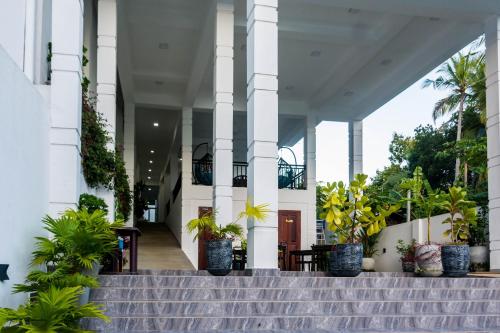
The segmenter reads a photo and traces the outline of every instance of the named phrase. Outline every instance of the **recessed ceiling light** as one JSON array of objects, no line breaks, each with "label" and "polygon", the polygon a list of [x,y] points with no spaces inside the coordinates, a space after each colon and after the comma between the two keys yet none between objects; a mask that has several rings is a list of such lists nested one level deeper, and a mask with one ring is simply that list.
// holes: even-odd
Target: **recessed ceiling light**
[{"label": "recessed ceiling light", "polygon": [[359,9],[351,8],[349,8],[348,11],[348,13],[353,14],[357,14],[361,11]]},{"label": "recessed ceiling light", "polygon": [[319,57],[321,55],[321,51],[319,50],[313,50],[310,54],[311,57]]},{"label": "recessed ceiling light", "polygon": [[151,191],[153,189],[149,188],[148,187],[148,191]]},{"label": "recessed ceiling light", "polygon": [[386,58],[387,59],[383,59],[380,63],[381,65],[386,66],[392,63],[392,59]]},{"label": "recessed ceiling light", "polygon": [[153,125],[155,127],[159,127],[159,123],[158,122],[154,122]]},{"label": "recessed ceiling light", "polygon": [[155,84],[159,86],[163,85],[165,83],[162,81],[158,80],[153,82],[155,83]]},{"label": "recessed ceiling light", "polygon": [[353,95],[355,93],[352,91],[346,91],[344,94],[344,96],[348,97]]},{"label": "recessed ceiling light", "polygon": [[162,42],[158,44],[158,48],[162,50],[166,50],[169,49],[169,44],[166,42]]},{"label": "recessed ceiling light", "polygon": [[153,154],[156,152],[154,150],[150,150],[150,153]]},{"label": "recessed ceiling light", "polygon": [[149,180],[151,180],[151,177],[149,176],[146,178]]},{"label": "recessed ceiling light", "polygon": [[150,160],[149,163],[152,164],[153,164],[153,160]]},{"label": "recessed ceiling light", "polygon": [[148,172],[152,172],[152,169],[148,169]]}]

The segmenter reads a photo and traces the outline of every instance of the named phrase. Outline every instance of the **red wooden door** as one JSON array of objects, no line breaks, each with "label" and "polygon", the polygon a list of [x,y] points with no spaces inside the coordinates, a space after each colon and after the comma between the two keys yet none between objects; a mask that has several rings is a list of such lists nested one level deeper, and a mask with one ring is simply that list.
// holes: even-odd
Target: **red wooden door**
[{"label": "red wooden door", "polygon": [[[287,249],[287,252],[301,249],[301,219],[300,221],[301,212],[299,211],[280,210],[278,213],[278,241],[280,245],[286,245]],[[285,257],[285,263],[289,264],[288,263],[288,257]],[[294,267],[286,267],[290,270],[294,269]]]},{"label": "red wooden door", "polygon": [[[200,237],[198,240],[198,270],[206,270],[207,266],[206,248],[205,243],[206,245],[206,240],[210,240],[211,236],[209,232],[204,232]],[[198,212],[198,217],[200,218],[208,214],[212,214],[212,208],[210,207],[199,207]]]}]

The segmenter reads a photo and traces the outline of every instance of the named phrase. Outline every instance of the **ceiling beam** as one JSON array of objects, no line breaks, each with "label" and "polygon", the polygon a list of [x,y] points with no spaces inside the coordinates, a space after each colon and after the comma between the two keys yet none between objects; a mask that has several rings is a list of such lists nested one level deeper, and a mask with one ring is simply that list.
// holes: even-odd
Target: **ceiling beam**
[{"label": "ceiling beam", "polygon": [[196,98],[203,82],[204,76],[209,66],[212,52],[214,45],[213,41],[214,39],[214,31],[215,7],[213,1],[209,9],[206,14],[205,20],[199,41],[197,50],[191,68],[191,72],[189,77],[184,99],[184,106],[192,106],[195,104]]},{"label": "ceiling beam", "polygon": [[188,77],[186,76],[171,72],[148,71],[141,71],[137,70],[133,72],[133,77],[143,79],[154,81],[164,81],[174,83],[185,83],[188,81]]},{"label": "ceiling beam", "polygon": [[179,96],[172,94],[137,93],[136,93],[134,97],[135,98],[135,102],[138,107],[169,108],[179,109],[183,106],[182,100]]}]

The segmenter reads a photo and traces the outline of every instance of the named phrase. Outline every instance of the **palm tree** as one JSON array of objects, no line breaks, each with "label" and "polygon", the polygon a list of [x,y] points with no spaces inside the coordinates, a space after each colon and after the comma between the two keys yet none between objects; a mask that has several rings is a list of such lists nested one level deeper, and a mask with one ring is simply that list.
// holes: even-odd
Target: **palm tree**
[{"label": "palm tree", "polygon": [[[477,69],[479,65],[481,57],[477,57],[476,53],[470,52],[466,54],[459,53],[441,66],[438,71],[439,76],[434,80],[426,79],[423,84],[424,88],[431,86],[435,89],[441,90],[445,89],[450,91],[450,95],[438,101],[435,106],[433,112],[433,117],[434,121],[449,113],[458,112],[457,129],[457,134],[456,141],[459,142],[462,137],[462,130],[463,114],[467,103],[472,99],[473,91],[473,86],[478,84]],[[454,182],[457,183],[460,175],[460,158],[456,157],[455,178]]]}]

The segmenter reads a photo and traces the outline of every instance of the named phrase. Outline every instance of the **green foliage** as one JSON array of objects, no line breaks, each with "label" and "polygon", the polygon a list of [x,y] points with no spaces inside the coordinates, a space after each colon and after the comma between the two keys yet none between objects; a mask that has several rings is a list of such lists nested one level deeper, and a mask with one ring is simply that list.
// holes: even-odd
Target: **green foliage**
[{"label": "green foliage", "polygon": [[443,237],[450,237],[452,243],[457,244],[467,242],[469,235],[469,226],[477,224],[476,223],[477,214],[475,206],[475,202],[467,200],[467,192],[460,187],[450,187],[445,197],[443,204],[443,208],[447,210],[450,216],[441,223],[445,224],[449,224],[450,228],[443,233]]},{"label": "green foliage", "polygon": [[137,219],[139,219],[143,217],[145,212],[146,211],[148,207],[146,199],[143,196],[144,191],[146,187],[144,183],[145,182],[140,181],[135,184],[134,189],[134,214]]},{"label": "green foliage", "polygon": [[408,159],[409,154],[412,149],[414,145],[414,139],[410,137],[407,137],[393,132],[393,137],[390,144],[389,149],[390,155],[389,159],[392,165],[400,165],[405,163]]},{"label": "green foliage", "polygon": [[409,200],[414,203],[418,217],[426,217],[428,226],[427,231],[427,243],[430,244],[431,216],[437,211],[443,209],[446,198],[440,189],[434,190],[428,181],[424,179],[421,166],[414,169],[413,178],[403,180],[401,186],[403,188],[412,192],[412,196]]},{"label": "green foliage", "polygon": [[129,183],[129,179],[125,168],[125,164],[118,150],[115,154],[115,164],[114,187],[114,191],[116,206],[116,215],[118,219],[128,220],[131,212],[131,205],[132,197]]},{"label": "green foliage", "polygon": [[361,228],[359,235],[360,240],[363,245],[363,257],[366,258],[371,258],[378,254],[378,250],[376,249],[376,245],[378,244],[380,236],[380,232],[369,236],[365,230]]},{"label": "green foliage", "polygon": [[83,318],[99,318],[109,322],[109,319],[104,315],[102,310],[94,304],[90,303],[83,305],[79,305],[79,297],[82,293],[82,287],[60,288],[51,286],[48,290],[37,293],[33,300],[25,305],[21,305],[17,310],[2,308],[0,310],[0,327],[3,327],[0,332],[14,332],[19,333],[28,332],[47,333],[84,332],[84,330],[79,329],[79,320]]},{"label": "green foliage", "polygon": [[199,218],[189,221],[187,225],[187,231],[190,233],[195,233],[194,239],[200,238],[203,233],[208,232],[212,238],[217,240],[228,239],[234,240],[236,238],[241,238],[243,235],[243,227],[237,222],[243,218],[253,219],[259,221],[265,221],[270,211],[267,204],[263,204],[254,206],[247,199],[245,210],[239,213],[238,218],[234,221],[224,226],[217,224],[216,219],[217,212],[213,213],[209,213]]},{"label": "green foliage", "polygon": [[321,219],[321,215],[326,198],[326,195],[323,189],[324,187],[321,183],[316,185],[316,219]]},{"label": "green foliage", "polygon": [[380,232],[386,225],[386,219],[392,214],[399,209],[398,205],[392,206],[387,204],[385,207],[377,206],[375,210],[370,206],[369,197],[363,194],[367,187],[366,181],[368,175],[358,174],[347,188],[343,182],[328,183],[324,188],[326,199],[323,209],[322,217],[326,220],[330,229],[337,234],[340,242],[346,242],[353,243],[358,240],[360,230],[364,229],[367,235],[371,236]]},{"label": "green foliage", "polygon": [[97,210],[100,210],[106,213],[108,212],[108,207],[104,200],[103,199],[96,196],[89,194],[85,193],[80,195],[79,199],[78,208],[80,210],[86,209],[89,213],[92,213]]},{"label": "green foliage", "polygon": [[396,252],[401,256],[400,260],[405,262],[408,261],[414,261],[415,259],[415,254],[416,246],[417,244],[415,239],[412,239],[412,240],[409,244],[400,239],[397,243],[396,248]]},{"label": "green foliage", "polygon": [[106,129],[106,123],[101,114],[96,111],[88,98],[84,98],[82,108],[82,127],[81,144],[82,166],[85,179],[88,185],[93,188],[104,187],[112,190],[112,183],[115,172],[115,154],[106,147],[111,140]]}]

